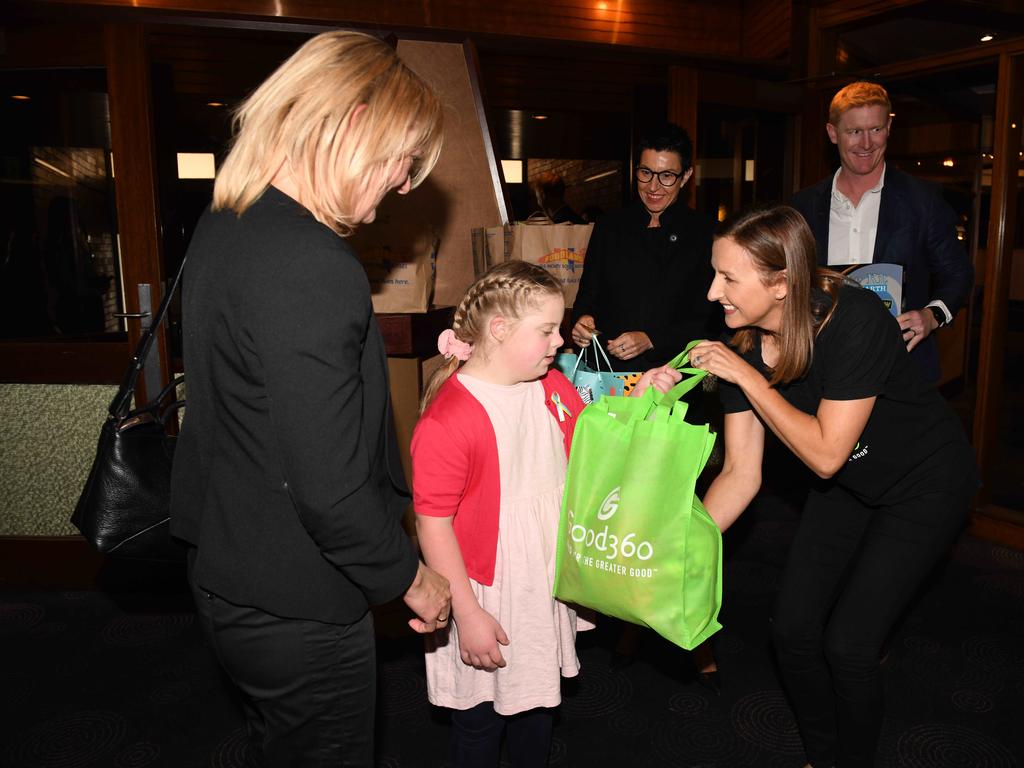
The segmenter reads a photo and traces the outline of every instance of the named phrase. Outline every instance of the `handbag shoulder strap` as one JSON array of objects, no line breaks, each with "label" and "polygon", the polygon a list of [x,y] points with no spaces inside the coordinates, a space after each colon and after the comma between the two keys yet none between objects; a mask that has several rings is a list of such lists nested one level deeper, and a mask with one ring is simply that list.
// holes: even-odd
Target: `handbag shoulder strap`
[{"label": "handbag shoulder strap", "polygon": [[112,418],[117,419],[124,417],[129,412],[136,384],[152,346],[156,331],[164,320],[171,300],[181,281],[186,261],[184,257],[171,287],[164,295],[160,305],[150,324],[139,340],[133,357],[125,373],[118,391],[108,407],[108,413]]}]

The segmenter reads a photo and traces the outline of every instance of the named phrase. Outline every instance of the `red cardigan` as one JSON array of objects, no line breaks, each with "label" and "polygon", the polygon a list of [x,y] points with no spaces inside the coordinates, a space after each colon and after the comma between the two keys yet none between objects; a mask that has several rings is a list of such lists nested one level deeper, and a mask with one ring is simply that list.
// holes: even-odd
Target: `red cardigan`
[{"label": "red cardigan", "polygon": [[[493,583],[497,544],[500,501],[500,477],[495,433],[483,405],[452,375],[445,383],[419,420],[412,437],[413,491],[415,512],[423,516],[454,517],[453,526],[468,574],[473,580],[488,586]],[[545,403],[562,430],[567,456],[577,418],[584,405],[573,385],[558,370],[550,370],[541,380],[545,395]]]}]

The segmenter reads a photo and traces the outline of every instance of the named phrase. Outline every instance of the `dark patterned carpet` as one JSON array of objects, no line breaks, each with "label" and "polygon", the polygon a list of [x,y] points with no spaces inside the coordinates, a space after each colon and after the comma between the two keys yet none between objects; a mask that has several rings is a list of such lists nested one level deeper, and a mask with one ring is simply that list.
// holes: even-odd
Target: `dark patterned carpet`
[{"label": "dark patterned carpet", "polygon": [[[203,640],[177,573],[110,568],[103,591],[0,592],[0,638],[3,650],[0,672],[0,765],[4,768],[142,768],[146,766],[233,768],[243,765],[245,748],[239,713]],[[768,638],[771,606],[797,514],[779,503],[761,501],[727,537],[726,595],[715,647],[724,683],[719,697],[694,682],[690,656],[645,632],[633,663],[617,670],[608,666],[619,628],[610,622],[580,638],[582,677],[566,683],[549,763],[552,767],[657,766],[796,768],[803,765],[802,748],[772,662]],[[1024,554],[964,536],[891,637],[884,673],[888,697],[878,766],[907,768],[1009,768],[1020,765],[1024,749]],[[447,727],[444,715],[427,705],[419,639],[392,629],[399,623],[386,613],[381,623],[378,765],[393,768],[444,766]]]}]

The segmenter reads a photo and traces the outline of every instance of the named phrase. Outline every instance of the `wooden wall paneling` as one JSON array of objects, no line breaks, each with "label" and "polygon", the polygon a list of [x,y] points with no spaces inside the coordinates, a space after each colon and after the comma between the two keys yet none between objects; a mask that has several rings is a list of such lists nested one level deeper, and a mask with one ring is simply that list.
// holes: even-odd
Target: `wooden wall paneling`
[{"label": "wooden wall paneling", "polygon": [[480,3],[475,0],[395,0],[373,3],[355,0],[62,0],[55,4],[143,9],[171,14],[199,14],[359,25],[369,29],[443,29],[469,33],[571,41],[662,50],[685,55],[735,57],[741,55],[741,24],[737,23],[743,12],[743,0],[634,0],[628,3],[615,0],[600,4],[591,0],[521,0],[515,3]]},{"label": "wooden wall paneling", "polygon": [[831,143],[827,137],[825,126],[828,118],[828,106],[835,91],[812,88],[807,91],[803,106],[800,129],[799,188],[806,187],[822,179],[834,167],[835,155],[830,161]]},{"label": "wooden wall paneling", "polygon": [[[991,472],[1001,416],[1007,325],[1007,313],[1015,228],[1024,224],[1016,219],[1019,157],[1023,127],[1020,118],[1024,104],[1024,57],[1005,54],[1000,55],[994,127],[991,198],[985,269],[973,440],[984,484]],[[984,486],[979,498],[983,505],[989,500]]]},{"label": "wooden wall paneling", "polygon": [[637,85],[656,85],[665,83],[666,64],[659,58],[653,62],[648,58],[604,58],[590,48],[562,46],[559,50],[550,54],[488,49],[480,49],[481,75],[488,109],[520,109],[540,111],[627,112],[631,109],[634,90]]},{"label": "wooden wall paneling", "polygon": [[[139,24],[107,24],[104,31],[106,50],[115,190],[118,216],[118,229],[126,312],[139,312],[138,284],[148,283],[151,287],[152,309],[155,313],[164,292],[160,253],[160,241],[157,217],[156,172],[153,141],[153,112],[144,27]],[[167,381],[169,365],[165,333],[160,328],[151,355],[159,354],[161,381]],[[128,319],[129,344],[133,350],[140,335],[140,320]],[[136,400],[145,403],[146,391],[144,377],[140,377]]]},{"label": "wooden wall paneling", "polygon": [[[700,84],[698,71],[690,67],[673,66],[669,68],[668,85],[668,104],[667,115],[669,120],[685,129],[694,143],[694,158],[700,157],[700,150],[696,145],[697,133],[698,106],[700,95]],[[681,195],[682,202],[692,207],[695,195],[695,180],[691,178]]]},{"label": "wooden wall paneling", "polygon": [[124,369],[132,354],[126,342],[111,341],[93,342],[48,342],[0,341],[0,382],[36,384],[52,383],[71,384],[120,384]]},{"label": "wooden wall paneling", "polygon": [[780,59],[789,52],[791,45],[793,3],[774,0],[747,0],[743,5],[742,26],[742,55],[754,59]]},{"label": "wooden wall paneling", "polygon": [[876,20],[880,17],[906,11],[917,6],[924,6],[928,0],[826,0],[818,5],[818,19],[821,27],[827,28],[850,24],[867,19]]},{"label": "wooden wall paneling", "polygon": [[102,38],[102,27],[97,24],[85,24],[73,25],[58,23],[28,22],[4,23],[2,44],[0,48],[0,67],[13,68],[103,67],[105,63],[103,46],[96,41]]}]

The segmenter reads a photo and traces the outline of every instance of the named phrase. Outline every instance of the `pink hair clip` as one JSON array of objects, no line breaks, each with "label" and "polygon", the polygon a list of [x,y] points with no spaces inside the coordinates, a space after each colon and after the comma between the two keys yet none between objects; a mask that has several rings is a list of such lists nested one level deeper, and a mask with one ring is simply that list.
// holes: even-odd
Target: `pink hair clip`
[{"label": "pink hair clip", "polygon": [[473,345],[462,341],[457,338],[453,330],[449,328],[443,331],[438,338],[438,350],[447,360],[454,356],[461,361],[467,361],[473,349]]}]

